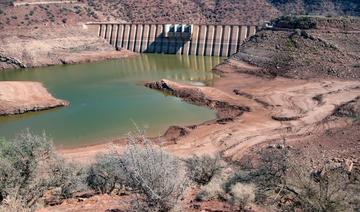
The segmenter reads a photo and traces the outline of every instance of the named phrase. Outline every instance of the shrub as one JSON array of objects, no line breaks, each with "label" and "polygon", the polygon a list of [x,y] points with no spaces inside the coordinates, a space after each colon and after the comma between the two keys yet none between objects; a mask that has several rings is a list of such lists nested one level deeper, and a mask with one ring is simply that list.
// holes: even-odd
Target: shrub
[{"label": "shrub", "polygon": [[116,189],[120,187],[124,182],[126,180],[124,171],[121,165],[121,159],[118,155],[114,154],[106,154],[104,155],[98,155],[95,163],[90,166],[87,172],[87,182],[88,186],[95,190],[97,192],[110,194]]},{"label": "shrub", "polygon": [[233,205],[237,206],[243,209],[251,202],[254,202],[255,200],[255,195],[256,187],[252,184],[247,184],[237,183],[231,188],[231,192],[230,193],[232,197],[232,201]]},{"label": "shrub", "polygon": [[223,200],[227,199],[226,194],[226,193],[223,188],[223,185],[226,180],[229,176],[229,174],[224,172],[220,174],[213,177],[211,181],[207,184],[201,187],[201,191],[196,195],[196,200],[200,201],[217,200]]},{"label": "shrub", "polygon": [[46,135],[32,135],[29,131],[25,131],[17,136],[9,142],[2,140],[0,143],[0,206],[5,207],[22,203],[17,207],[33,208],[44,195],[51,189],[59,189],[58,198],[65,198],[69,197],[75,192],[83,188],[82,185],[81,175],[75,171],[74,167],[67,164],[56,155],[53,148],[52,141],[47,138]]},{"label": "shrub", "polygon": [[54,159],[54,162],[49,164],[50,165],[47,171],[51,174],[49,175],[48,183],[49,187],[57,190],[58,191],[56,195],[59,200],[64,199],[71,198],[77,192],[83,191],[87,190],[86,181],[86,174],[82,166],[77,166],[73,164],[66,162],[62,159],[58,157]]},{"label": "shrub", "polygon": [[[148,140],[144,136],[136,137],[130,136],[127,148],[122,156],[122,166],[127,175],[127,185],[143,196],[141,197],[138,202],[142,202],[152,211],[156,210],[159,211],[167,211],[174,207],[179,199],[182,195],[186,185],[186,179],[182,165],[178,159],[162,150],[156,147]],[[140,141],[144,145],[135,144]]]},{"label": "shrub", "polygon": [[197,156],[195,155],[190,158],[185,160],[186,167],[187,173],[190,179],[198,184],[203,185],[204,185],[210,182],[213,177],[221,171],[222,167],[221,161],[219,156],[215,157],[207,156],[209,155]]},{"label": "shrub", "polygon": [[[344,211],[354,206],[352,206],[356,201],[356,196],[360,189],[360,183],[353,180],[347,171],[342,167],[329,167],[327,164],[321,171],[304,172],[303,169],[296,167],[291,168],[286,178],[287,179],[286,184],[284,187],[289,194],[293,195],[292,204],[286,206],[291,210],[299,209],[305,211]],[[359,179],[359,176],[355,177]]]},{"label": "shrub", "polygon": [[10,197],[10,196],[5,199],[4,199],[2,204],[0,206],[0,210],[1,212],[14,211],[19,212],[17,211],[26,212],[30,212],[33,210],[29,210],[31,209],[25,207],[25,203],[20,199],[14,198],[16,197]]},{"label": "shrub", "polygon": [[259,164],[256,169],[246,172],[239,172],[225,183],[225,191],[232,193],[235,185],[239,183],[244,184],[252,184],[256,185],[256,201],[258,202],[274,204],[274,201],[283,211],[341,211],[347,208],[356,209],[357,194],[360,190],[360,172],[356,171],[349,172],[340,164],[335,164],[330,162],[325,164],[322,169],[314,170],[305,155],[303,153],[300,157],[305,157],[300,160],[298,155],[294,155],[294,153],[285,147],[283,148],[269,148],[261,151]]},{"label": "shrub", "polygon": [[229,178],[226,181],[223,185],[225,192],[230,193],[233,186],[238,183],[243,183],[248,184],[246,183],[251,183],[253,177],[252,177],[251,173],[240,170],[239,171]]}]

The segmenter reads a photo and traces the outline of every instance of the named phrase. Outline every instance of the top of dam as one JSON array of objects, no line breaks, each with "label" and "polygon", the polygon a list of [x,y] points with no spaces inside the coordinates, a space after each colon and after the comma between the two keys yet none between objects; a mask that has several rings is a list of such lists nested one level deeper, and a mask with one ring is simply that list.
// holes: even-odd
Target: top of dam
[{"label": "top of dam", "polygon": [[86,22],[85,25],[95,25],[108,24],[119,25],[117,24],[126,25],[188,25],[207,26],[250,26],[259,26],[263,24],[254,24],[240,23],[236,24],[232,23],[228,24],[220,23],[210,23],[212,22],[207,23],[187,22],[143,22],[131,22],[111,21],[99,21],[97,22]]}]

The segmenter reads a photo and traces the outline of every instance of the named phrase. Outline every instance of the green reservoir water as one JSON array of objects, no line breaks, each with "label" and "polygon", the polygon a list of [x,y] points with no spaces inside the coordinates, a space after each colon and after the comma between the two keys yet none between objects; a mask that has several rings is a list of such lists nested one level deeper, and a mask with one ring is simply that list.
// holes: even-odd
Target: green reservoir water
[{"label": "green reservoir water", "polygon": [[164,133],[168,126],[173,125],[196,124],[215,118],[215,112],[203,107],[192,105],[158,91],[147,88],[143,86],[144,81],[158,80],[163,78],[183,82],[189,82],[200,85],[211,84],[217,76],[211,72],[211,68],[221,62],[221,58],[213,57],[186,56],[174,55],[142,55],[138,57],[87,64],[67,65],[14,71],[0,72],[0,81],[38,81],[43,83],[54,97],[70,101],[70,106],[51,110],[8,117],[0,117],[0,137],[11,138],[17,133],[27,128],[36,133],[41,133],[45,131],[48,136],[52,137],[57,146],[68,147],[82,146],[111,140],[117,138],[126,136],[128,132],[135,130],[134,123],[146,131],[148,136],[156,136]]}]

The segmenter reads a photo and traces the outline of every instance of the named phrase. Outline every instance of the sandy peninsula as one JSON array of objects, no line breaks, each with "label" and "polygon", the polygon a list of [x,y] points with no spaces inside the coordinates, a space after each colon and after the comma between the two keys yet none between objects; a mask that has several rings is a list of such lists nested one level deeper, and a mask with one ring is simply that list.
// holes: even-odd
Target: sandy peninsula
[{"label": "sandy peninsula", "polygon": [[0,116],[20,114],[27,112],[34,111],[38,111],[45,110],[53,108],[66,106],[70,104],[67,101],[54,98],[42,84],[38,82],[31,82],[9,81],[2,81],[0,84]]}]

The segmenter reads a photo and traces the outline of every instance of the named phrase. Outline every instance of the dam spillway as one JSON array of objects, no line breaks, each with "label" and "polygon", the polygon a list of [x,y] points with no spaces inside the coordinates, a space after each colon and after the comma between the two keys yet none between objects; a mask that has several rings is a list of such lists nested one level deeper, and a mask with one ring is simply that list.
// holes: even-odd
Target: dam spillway
[{"label": "dam spillway", "polygon": [[[181,36],[187,33],[182,32],[178,37],[176,28],[173,33],[169,35],[168,30],[170,24],[145,24],[123,23],[88,23],[85,25],[88,30],[102,38],[112,45],[117,49],[125,49],[140,53],[154,53],[209,56],[222,56],[227,57],[237,52],[241,44],[249,37],[255,34],[257,30],[257,26],[241,25],[187,25],[191,27],[191,33],[189,32],[188,36]],[[173,26],[177,26],[179,24],[173,24]]]}]

